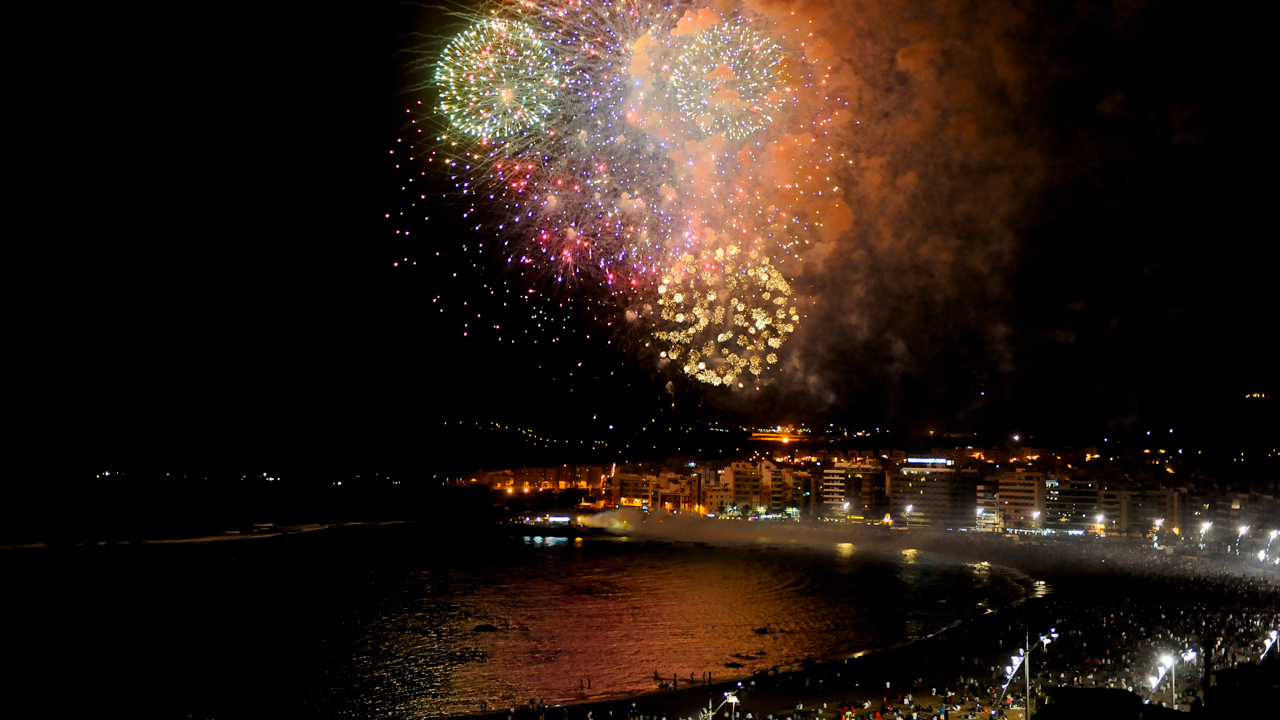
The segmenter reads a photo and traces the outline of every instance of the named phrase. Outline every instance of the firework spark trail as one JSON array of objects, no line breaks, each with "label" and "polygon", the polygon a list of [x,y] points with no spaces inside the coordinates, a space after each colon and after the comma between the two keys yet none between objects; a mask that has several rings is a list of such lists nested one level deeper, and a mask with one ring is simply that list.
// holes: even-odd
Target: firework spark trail
[{"label": "firework spark trail", "polygon": [[487,196],[501,215],[496,230],[515,246],[510,259],[600,288],[633,316],[652,324],[663,357],[700,382],[735,388],[744,374],[759,376],[803,318],[782,265],[799,260],[799,249],[847,223],[835,171],[839,161],[828,136],[846,102],[827,94],[824,77],[801,38],[807,30],[740,6],[724,13],[683,5],[648,5],[633,1],[546,0],[503,3],[478,16],[432,66],[449,128],[437,138],[464,194]]}]

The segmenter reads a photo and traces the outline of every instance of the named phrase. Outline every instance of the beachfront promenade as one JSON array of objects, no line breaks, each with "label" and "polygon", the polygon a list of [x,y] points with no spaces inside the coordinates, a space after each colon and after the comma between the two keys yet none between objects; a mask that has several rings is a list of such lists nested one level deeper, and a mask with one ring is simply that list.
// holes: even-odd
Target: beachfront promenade
[{"label": "beachfront promenade", "polygon": [[[1022,720],[1029,674],[1038,715],[1058,688],[1113,689],[1087,696],[1115,705],[1147,703],[1145,716],[1158,716],[1160,704],[1184,710],[1214,710],[1205,704],[1204,691],[1224,670],[1261,662],[1274,674],[1280,667],[1276,649],[1266,643],[1280,627],[1280,583],[1238,558],[1202,558],[1171,555],[1135,542],[1062,543],[1038,539],[1018,541],[972,534],[947,536],[903,533],[894,540],[919,549],[945,551],[969,560],[1019,568],[1049,583],[1051,592],[997,612],[983,614],[935,636],[899,648],[848,659],[811,660],[728,682],[704,683],[701,677],[677,678],[656,669],[667,689],[638,697],[597,700],[584,691],[580,703],[562,707],[508,706],[490,716],[499,720],[604,720],[697,718],[700,710],[718,706],[717,719],[728,720],[735,703],[725,703],[725,692],[735,692],[737,716],[753,720],[857,718],[981,718],[1002,710],[1004,717]],[[1033,648],[1028,664],[1008,673],[1029,634]],[[1046,647],[1035,647],[1053,629],[1057,634]],[[710,669],[716,679],[732,669]],[[1064,717],[1050,709],[1044,717]]]}]

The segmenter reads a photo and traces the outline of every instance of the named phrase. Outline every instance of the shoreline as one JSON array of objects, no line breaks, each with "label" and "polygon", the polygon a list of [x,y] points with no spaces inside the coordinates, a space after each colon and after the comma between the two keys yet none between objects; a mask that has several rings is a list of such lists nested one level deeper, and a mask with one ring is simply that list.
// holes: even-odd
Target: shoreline
[{"label": "shoreline", "polygon": [[[473,720],[499,720],[508,717],[543,718],[550,720],[573,717],[586,718],[585,713],[570,714],[571,710],[594,712],[593,720],[627,717],[633,706],[659,706],[679,718],[673,706],[684,706],[689,695],[723,697],[723,693],[764,678],[776,679],[784,675],[805,678],[816,670],[853,665],[849,679],[858,675],[859,666],[871,664],[878,659],[890,659],[889,665],[901,664],[904,655],[917,645],[947,643],[953,630],[999,616],[1002,611],[1016,610],[1029,600],[1044,597],[1052,588],[1015,567],[987,563],[1008,583],[1018,588],[1018,594],[996,608],[987,608],[965,617],[955,619],[939,629],[917,636],[911,636],[888,646],[851,651],[846,650],[819,657],[807,657],[791,663],[780,663],[765,670],[713,680],[710,684],[697,680],[680,682],[677,690],[656,689],[615,693],[602,696],[577,698],[548,705],[539,712],[530,711],[527,706],[516,706],[514,714],[504,710],[435,716]],[[869,684],[863,689],[856,680],[854,691],[865,691],[865,699],[880,698]],[[934,550],[928,552],[963,562],[962,558]],[[701,705],[690,705],[694,716]],[[840,679],[845,679],[843,670],[836,670]],[[1042,586],[1047,592],[1036,592]]]},{"label": "shoreline", "polygon": [[[678,690],[654,691],[573,701],[533,710],[526,706],[479,713],[442,716],[475,720],[502,720],[509,717],[518,720],[624,720],[629,717],[661,718],[694,718],[711,703],[719,705],[727,691],[738,690],[740,718],[750,713],[757,720],[770,716],[781,718],[823,709],[834,711],[843,702],[871,702],[877,706],[886,696],[895,702],[899,695],[913,694],[917,703],[938,706],[945,696],[930,694],[951,684],[945,679],[963,671],[962,665],[952,660],[969,639],[953,632],[961,628],[984,631],[976,626],[990,624],[1003,615],[999,610],[991,610],[955,622],[939,631],[885,648],[866,649],[826,659],[810,658],[800,663],[738,678],[688,685],[681,683]],[[1009,713],[1010,720],[1020,720],[1020,712]]]}]

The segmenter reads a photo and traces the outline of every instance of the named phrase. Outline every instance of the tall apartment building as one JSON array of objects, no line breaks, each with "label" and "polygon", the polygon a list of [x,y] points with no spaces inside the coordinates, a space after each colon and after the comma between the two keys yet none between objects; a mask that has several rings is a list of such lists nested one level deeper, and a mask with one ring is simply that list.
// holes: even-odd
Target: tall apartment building
[{"label": "tall apartment building", "polygon": [[822,513],[824,517],[870,522],[878,521],[881,515],[887,511],[886,477],[884,469],[872,458],[860,458],[851,461],[835,463],[823,469],[822,484]]},{"label": "tall apartment building", "polygon": [[652,507],[651,503],[655,500],[654,492],[657,488],[657,480],[656,476],[634,473],[617,473],[611,480],[613,485],[617,490],[620,505],[647,508]]},{"label": "tall apartment building", "polygon": [[823,468],[821,489],[822,505],[821,516],[828,519],[842,519],[848,515],[848,501],[846,484],[848,463],[842,462],[835,462]]},{"label": "tall apartment building", "polygon": [[987,481],[994,480],[997,486],[998,500],[1000,513],[999,522],[1003,529],[1031,531],[1042,529],[1045,515],[1045,504],[1046,490],[1044,473],[1030,471],[1023,468],[1016,468],[1015,470],[1002,473]]},{"label": "tall apartment building", "polygon": [[846,485],[852,519],[863,522],[878,522],[889,510],[886,470],[873,458],[864,458],[855,462],[851,461],[846,469]]},{"label": "tall apartment building", "polygon": [[785,470],[779,469],[772,461],[764,460],[759,463],[758,470],[761,480],[761,501],[760,506],[765,508],[765,512],[771,514],[780,514],[784,512],[790,497],[790,489]]},{"label": "tall apartment building", "polygon": [[1158,520],[1162,527],[1170,530],[1183,527],[1184,498],[1181,491],[1171,488],[1146,487],[1134,484],[1122,489],[1121,521],[1120,530],[1127,534],[1137,536],[1146,536],[1154,530]]},{"label": "tall apartment building", "polygon": [[998,485],[989,479],[979,483],[976,487],[976,515],[975,530],[989,532],[998,532],[1002,528],[998,495]]},{"label": "tall apartment building", "polygon": [[1042,528],[1047,531],[1058,532],[1087,532],[1095,529],[1099,512],[1098,501],[1098,483],[1092,480],[1071,478],[1067,476],[1047,475],[1045,479],[1045,510]]},{"label": "tall apartment building", "polygon": [[696,474],[669,471],[659,474],[654,488],[650,491],[653,498],[651,508],[664,510],[668,512],[693,511],[698,503],[700,479]]},{"label": "tall apartment building", "polygon": [[699,505],[703,513],[719,515],[724,514],[732,504],[732,494],[722,471],[705,470],[699,472]]},{"label": "tall apartment building", "polygon": [[892,471],[889,477],[889,487],[891,514],[895,524],[904,523],[908,526],[921,526],[957,530],[975,527],[977,518],[975,511],[978,480],[977,470],[967,468],[957,468],[953,461],[940,458],[908,458],[906,462]]},{"label": "tall apartment building", "polygon": [[805,481],[810,476],[807,472],[786,468],[779,469],[770,461],[763,461],[760,466],[762,486],[763,505],[769,514],[780,515],[795,515],[801,512],[805,497]]},{"label": "tall apartment building", "polygon": [[723,471],[723,476],[732,494],[732,500],[731,505],[739,510],[744,516],[757,512],[763,507],[762,484],[762,479],[759,467],[749,462],[735,462]]},{"label": "tall apartment building", "polygon": [[1103,519],[1101,524],[1107,533],[1116,534],[1125,534],[1128,525],[1126,495],[1137,490],[1134,483],[1109,480],[1102,480],[1097,483],[1098,489],[1098,513]]}]

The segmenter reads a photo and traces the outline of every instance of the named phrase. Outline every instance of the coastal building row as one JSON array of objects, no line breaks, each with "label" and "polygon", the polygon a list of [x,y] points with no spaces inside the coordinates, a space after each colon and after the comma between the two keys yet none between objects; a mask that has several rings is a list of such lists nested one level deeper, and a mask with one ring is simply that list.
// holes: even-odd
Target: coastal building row
[{"label": "coastal building row", "polygon": [[1085,473],[1042,471],[1022,466],[994,472],[968,458],[939,453],[933,456],[890,458],[883,453],[845,454],[843,460],[816,461],[810,468],[791,467],[768,460],[732,463],[716,468],[691,462],[676,468],[649,469],[578,465],[543,468],[526,467],[468,474],[468,482],[488,485],[494,492],[507,494],[582,489],[599,508],[624,507],[725,516],[771,516],[993,532],[1095,533],[1145,535],[1158,528],[1181,534],[1210,522],[1218,527],[1280,528],[1280,503],[1275,492],[1201,492],[1190,486],[1160,486],[1123,479],[1099,479]]}]

